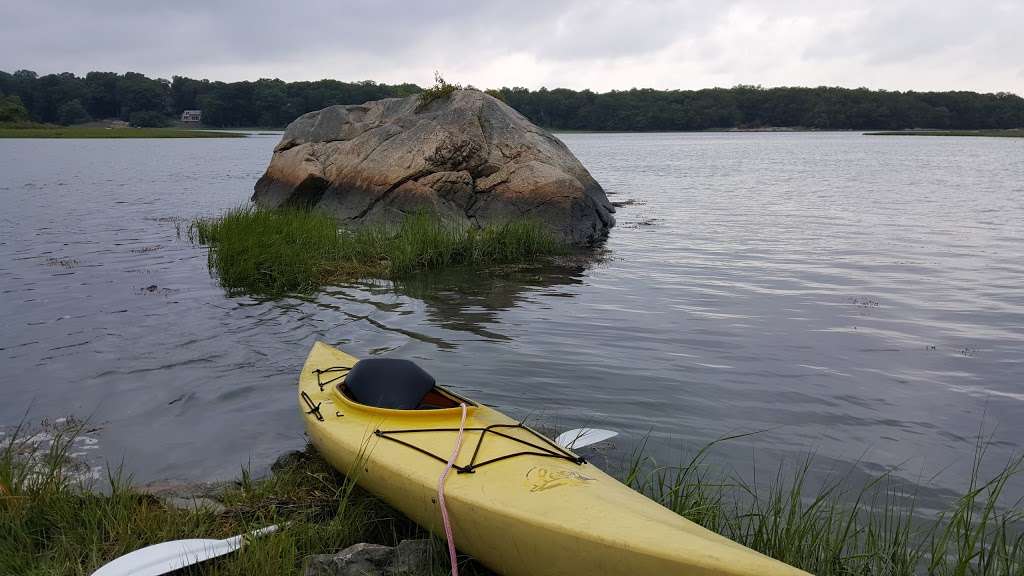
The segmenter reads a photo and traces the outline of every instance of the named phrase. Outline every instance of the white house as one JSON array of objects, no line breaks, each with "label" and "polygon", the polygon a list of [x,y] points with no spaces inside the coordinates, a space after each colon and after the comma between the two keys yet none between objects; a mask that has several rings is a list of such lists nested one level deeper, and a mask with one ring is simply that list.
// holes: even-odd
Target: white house
[{"label": "white house", "polygon": [[182,112],[181,119],[182,122],[194,122],[196,123],[201,122],[201,117],[202,115],[201,110],[186,110]]}]

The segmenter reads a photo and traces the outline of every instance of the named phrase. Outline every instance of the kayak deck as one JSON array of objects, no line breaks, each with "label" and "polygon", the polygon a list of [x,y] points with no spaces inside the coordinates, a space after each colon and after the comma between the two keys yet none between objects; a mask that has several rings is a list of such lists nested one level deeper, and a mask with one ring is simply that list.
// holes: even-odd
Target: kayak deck
[{"label": "kayak deck", "polygon": [[797,575],[806,573],[765,556],[695,524],[639,494],[576,455],[494,409],[473,403],[439,386],[427,407],[403,411],[360,404],[344,393],[344,375],[358,359],[318,341],[308,357],[299,381],[300,404],[311,441],[333,466],[431,532],[443,534],[435,486],[455,443],[462,409],[455,402],[467,402],[467,418],[463,446],[455,462],[457,472],[448,477],[445,494],[457,547],[505,576],[666,574],[707,575]]}]

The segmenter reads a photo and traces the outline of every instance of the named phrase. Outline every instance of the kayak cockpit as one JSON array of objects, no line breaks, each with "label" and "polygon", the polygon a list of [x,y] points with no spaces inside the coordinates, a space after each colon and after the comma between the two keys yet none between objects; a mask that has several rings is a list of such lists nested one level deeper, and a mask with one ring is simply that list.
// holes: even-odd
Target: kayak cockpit
[{"label": "kayak cockpit", "polygon": [[[340,396],[351,403],[368,407],[390,410],[438,410],[458,408],[461,402],[471,406],[475,404],[437,385],[433,377],[414,362],[404,359],[372,358],[358,361],[349,369],[332,369],[341,373],[332,382]],[[326,374],[329,370],[322,370],[318,375]]]}]

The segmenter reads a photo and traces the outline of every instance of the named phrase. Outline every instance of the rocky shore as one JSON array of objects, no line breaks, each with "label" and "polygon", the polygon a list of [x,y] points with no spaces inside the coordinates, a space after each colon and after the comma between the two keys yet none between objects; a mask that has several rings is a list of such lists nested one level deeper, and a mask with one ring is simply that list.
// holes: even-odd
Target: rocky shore
[{"label": "rocky shore", "polygon": [[[370,542],[361,542],[347,546],[339,550],[330,542],[323,542],[319,553],[306,554],[301,560],[303,576],[429,576],[440,573],[446,573],[447,555],[444,542],[425,534],[423,538],[398,539],[393,545]],[[244,488],[242,480],[200,483],[155,482],[134,488],[137,493],[155,499],[163,507],[186,514],[228,517],[238,513],[237,492]],[[308,469],[319,470],[324,464],[310,447],[303,451],[290,451],[278,457],[271,467],[268,477],[256,480],[247,489],[259,489],[259,484]],[[469,567],[472,574],[481,575],[492,574],[482,567],[474,564]],[[321,501],[320,505],[329,507],[330,503]]]}]

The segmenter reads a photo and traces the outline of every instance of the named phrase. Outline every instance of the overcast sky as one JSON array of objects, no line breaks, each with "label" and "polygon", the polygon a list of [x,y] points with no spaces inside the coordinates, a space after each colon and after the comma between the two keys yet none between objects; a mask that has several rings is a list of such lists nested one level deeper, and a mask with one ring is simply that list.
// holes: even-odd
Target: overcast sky
[{"label": "overcast sky", "polygon": [[342,0],[178,0],[174,2],[97,0],[0,0],[0,70],[32,69],[38,72],[135,71],[166,78],[175,74],[228,81],[274,77],[290,81],[327,78],[431,84],[434,69],[450,80],[483,88],[507,86],[589,88],[600,91],[635,87],[690,88],[743,84],[864,86],[885,89],[1008,91],[1024,94],[1024,0],[963,2],[950,0],[748,1],[505,0],[500,2],[435,0],[350,2]]}]

